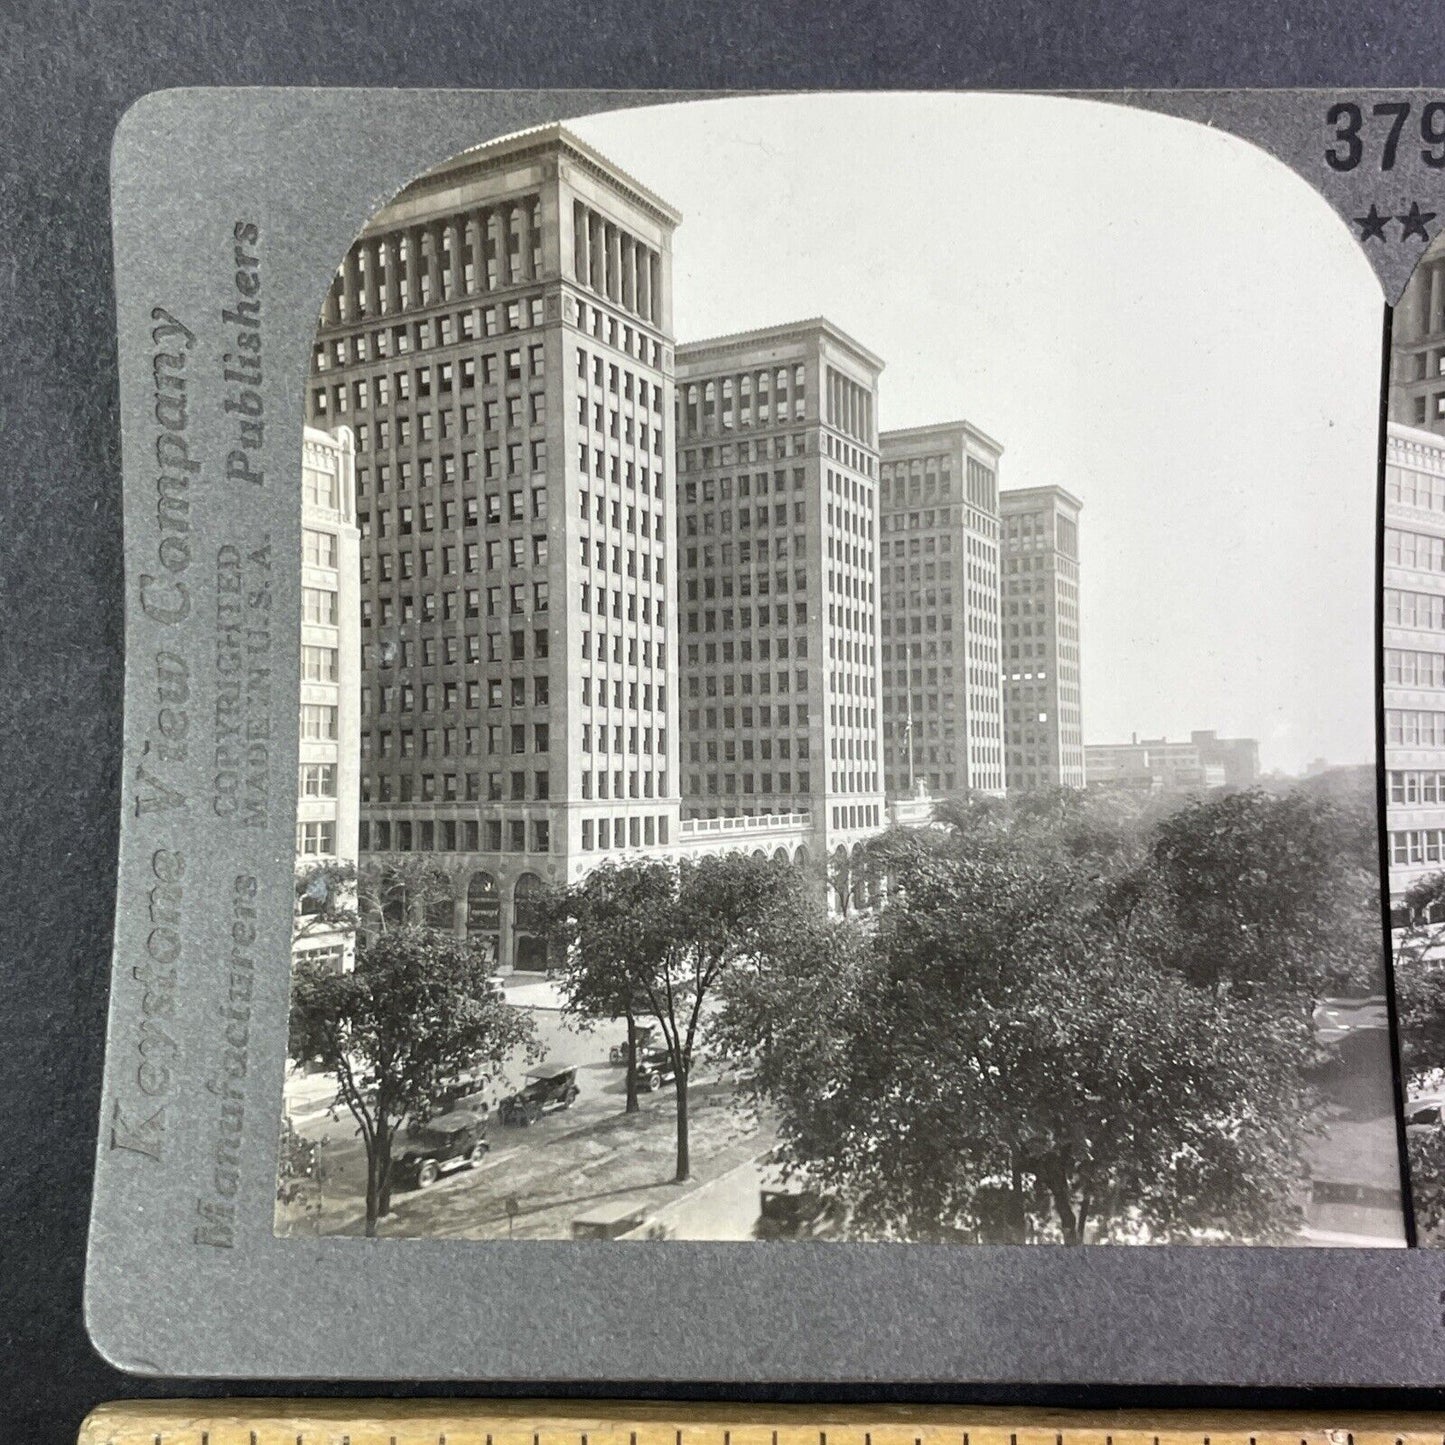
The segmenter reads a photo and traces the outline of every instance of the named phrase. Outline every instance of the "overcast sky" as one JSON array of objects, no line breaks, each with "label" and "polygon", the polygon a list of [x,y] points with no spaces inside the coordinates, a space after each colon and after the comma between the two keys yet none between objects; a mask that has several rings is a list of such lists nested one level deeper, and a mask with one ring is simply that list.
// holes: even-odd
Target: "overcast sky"
[{"label": "overcast sky", "polygon": [[1246,143],[1192,124],[1093,102],[1009,96],[810,96],[695,102],[579,120],[571,128],[684,213],[675,240],[675,325],[680,342],[822,314],[884,358],[879,417],[884,430],[964,417],[1003,443],[1002,486],[1062,485],[1081,498],[1081,636],[1085,741],[1106,742],[1208,729],[1260,738],[1264,767],[1298,772],[1316,755],[1344,763],[1373,760],[1372,549],[1382,294],[1351,237],[1301,179]]}]

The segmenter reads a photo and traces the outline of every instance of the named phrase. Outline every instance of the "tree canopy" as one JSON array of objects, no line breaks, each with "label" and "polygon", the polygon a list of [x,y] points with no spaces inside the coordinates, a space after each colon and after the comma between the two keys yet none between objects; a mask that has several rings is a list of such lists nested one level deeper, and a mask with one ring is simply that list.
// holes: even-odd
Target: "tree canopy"
[{"label": "tree canopy", "polygon": [[871,929],[817,919],[726,981],[714,1031],[721,1046],[747,1062],[756,1095],[777,1117],[783,1166],[846,1203],[853,1232],[879,1238],[1280,1241],[1296,1233],[1314,1105],[1309,1069],[1318,1057],[1311,1017],[1315,996],[1328,988],[1379,988],[1377,885],[1355,812],[1330,795],[1221,794],[1181,805],[1059,791],[1012,801],[965,800],[940,812],[941,829],[888,834],[874,846],[872,864],[889,874],[888,901]]},{"label": "tree canopy", "polygon": [[289,1049],[294,1060],[319,1059],[337,1078],[339,1098],[355,1119],[368,1155],[366,1233],[374,1234],[378,1218],[389,1211],[392,1142],[407,1117],[426,1118],[452,1079],[461,1074],[496,1076],[516,1050],[532,1051],[534,1035],[530,1017],[495,997],[488,986],[486,960],[462,939],[418,924],[402,924],[359,935],[354,970],[342,973],[299,961],[292,986]]}]

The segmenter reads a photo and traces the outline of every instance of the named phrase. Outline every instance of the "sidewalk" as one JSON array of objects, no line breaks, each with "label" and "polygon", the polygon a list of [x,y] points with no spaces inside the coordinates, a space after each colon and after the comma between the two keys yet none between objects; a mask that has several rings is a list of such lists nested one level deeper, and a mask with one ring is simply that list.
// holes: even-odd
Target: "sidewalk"
[{"label": "sidewalk", "polygon": [[515,974],[501,979],[507,1004],[517,1007],[549,1011],[562,1011],[564,1000],[555,983],[538,974]]},{"label": "sidewalk", "polygon": [[760,1210],[760,1191],[764,1178],[764,1159],[768,1151],[763,1152],[657,1209],[636,1229],[620,1237],[626,1239],[643,1239],[655,1236],[653,1231],[662,1230],[667,1238],[697,1241],[749,1241],[753,1239]]}]

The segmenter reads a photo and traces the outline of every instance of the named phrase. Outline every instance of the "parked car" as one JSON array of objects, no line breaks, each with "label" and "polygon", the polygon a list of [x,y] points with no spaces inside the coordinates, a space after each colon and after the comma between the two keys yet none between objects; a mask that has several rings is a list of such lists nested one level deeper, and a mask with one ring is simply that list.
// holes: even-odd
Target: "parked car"
[{"label": "parked car", "polygon": [[[656,1024],[637,1024],[634,1029],[635,1047],[639,1055],[646,1048],[652,1045],[657,1035],[658,1029]],[[626,1065],[628,1049],[626,1038],[609,1049],[609,1063],[613,1065]]]},{"label": "parked car", "polygon": [[571,1232],[574,1239],[616,1239],[640,1227],[646,1218],[646,1205],[634,1199],[621,1199],[604,1204],[572,1220]]},{"label": "parked car", "polygon": [[453,1110],[408,1129],[404,1145],[393,1166],[399,1182],[405,1187],[427,1188],[445,1173],[478,1165],[489,1150],[485,1120],[478,1114],[463,1110]]},{"label": "parked car", "polygon": [[484,1070],[462,1072],[446,1081],[436,1099],[436,1108],[443,1113],[455,1110],[461,1110],[484,1116],[489,1112],[489,1104],[485,1096],[491,1076]]},{"label": "parked car", "polygon": [[642,1092],[652,1092],[664,1084],[675,1082],[676,1072],[670,1050],[664,1047],[655,1047],[641,1051],[636,1070],[637,1089]]},{"label": "parked car", "polygon": [[1422,1134],[1438,1131],[1445,1120],[1445,1096],[1434,1094],[1409,1099],[1406,1108],[1406,1131],[1411,1134]]},{"label": "parked car", "polygon": [[498,1105],[498,1117],[504,1125],[528,1127],[544,1114],[570,1108],[580,1092],[576,1082],[576,1067],[569,1065],[547,1065],[529,1070],[526,1075],[527,1082],[521,1090],[502,1099]]},{"label": "parked car", "polygon": [[843,1220],[843,1210],[838,1201],[812,1191],[780,1188],[763,1188],[760,1192],[760,1214],[755,1233],[759,1239],[788,1239],[825,1238],[836,1233]]}]

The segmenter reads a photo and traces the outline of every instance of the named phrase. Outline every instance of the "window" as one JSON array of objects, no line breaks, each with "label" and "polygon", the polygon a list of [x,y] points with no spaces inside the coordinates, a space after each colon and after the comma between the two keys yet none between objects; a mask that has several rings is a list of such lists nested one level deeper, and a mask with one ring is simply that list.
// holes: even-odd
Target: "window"
[{"label": "window", "polygon": [[299,856],[328,856],[335,854],[335,823],[332,819],[298,822],[296,851]]},{"label": "window", "polygon": [[303,763],[300,768],[299,796],[306,798],[335,798],[337,794],[337,765],[333,763]]},{"label": "window", "polygon": [[309,645],[302,646],[302,676],[304,681],[327,682],[335,682],[338,678],[338,648]]},{"label": "window", "polygon": [[300,712],[301,738],[305,740],[336,740],[338,736],[338,709],[336,705],[320,704],[302,704]]},{"label": "window", "polygon": [[337,565],[337,539],[336,534],[305,527],[303,534],[303,555],[306,565],[325,567],[334,569]]},{"label": "window", "polygon": [[303,618],[305,622],[314,624],[336,626],[338,622],[338,596],[335,590],[303,587]]}]

